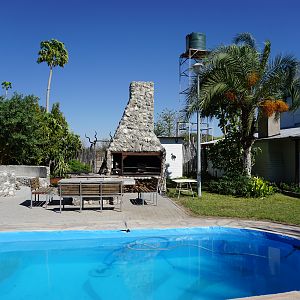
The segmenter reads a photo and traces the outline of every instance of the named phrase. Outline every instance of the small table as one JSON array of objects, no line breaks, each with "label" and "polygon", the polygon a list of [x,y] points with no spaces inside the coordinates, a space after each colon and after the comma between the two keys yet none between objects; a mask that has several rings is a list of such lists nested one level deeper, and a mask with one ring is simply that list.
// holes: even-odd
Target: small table
[{"label": "small table", "polygon": [[[188,191],[192,192],[192,196],[194,199],[194,193],[191,184],[193,183],[197,183],[197,180],[193,179],[173,179],[175,180],[171,180],[176,183],[176,192],[178,192],[178,198],[180,197],[180,193],[183,191]],[[185,188],[183,186],[184,184]]]}]

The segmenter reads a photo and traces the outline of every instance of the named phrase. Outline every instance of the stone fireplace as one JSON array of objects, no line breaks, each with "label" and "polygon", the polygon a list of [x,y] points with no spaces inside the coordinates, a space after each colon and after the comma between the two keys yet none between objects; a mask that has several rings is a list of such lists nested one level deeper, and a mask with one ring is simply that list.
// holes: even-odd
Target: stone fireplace
[{"label": "stone fireplace", "polygon": [[107,150],[106,157],[106,168],[107,174],[111,174],[127,176],[157,176],[161,175],[165,158],[165,150],[156,136],[154,132],[154,82],[131,82],[129,90],[129,100],[112,140]]}]

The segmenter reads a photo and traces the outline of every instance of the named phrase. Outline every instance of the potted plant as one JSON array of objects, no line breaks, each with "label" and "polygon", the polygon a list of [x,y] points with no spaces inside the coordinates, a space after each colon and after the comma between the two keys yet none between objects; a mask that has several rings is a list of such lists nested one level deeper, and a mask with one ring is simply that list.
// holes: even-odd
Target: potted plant
[{"label": "potted plant", "polygon": [[56,186],[57,186],[59,180],[65,177],[67,173],[70,169],[69,164],[65,161],[63,156],[61,155],[60,155],[57,160],[57,162],[53,170],[53,176],[50,180],[51,185]]}]

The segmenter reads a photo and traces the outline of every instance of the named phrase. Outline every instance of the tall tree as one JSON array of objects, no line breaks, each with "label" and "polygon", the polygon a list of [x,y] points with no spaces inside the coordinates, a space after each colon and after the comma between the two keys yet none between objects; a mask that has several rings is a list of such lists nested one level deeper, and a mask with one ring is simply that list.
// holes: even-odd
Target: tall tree
[{"label": "tall tree", "polygon": [[50,165],[51,173],[56,168],[57,164],[63,165],[72,159],[76,158],[78,150],[82,148],[81,142],[79,136],[75,134],[71,131],[67,122],[64,116],[59,107],[59,103],[53,103],[52,109],[50,113],[44,115],[44,126],[43,130],[44,138],[45,142],[41,146],[44,151],[44,158],[46,163]]},{"label": "tall tree", "polygon": [[7,81],[3,81],[1,85],[2,87],[5,91],[5,98],[7,98],[8,93],[8,89],[12,89],[12,83]]},{"label": "tall tree", "polygon": [[50,165],[52,173],[55,169],[59,169],[71,160],[76,158],[78,150],[82,148],[79,136],[74,134],[69,128],[68,124],[63,114],[60,110],[58,104],[54,104],[50,113],[46,113],[44,108],[41,108],[38,103],[38,98],[32,95],[24,96],[16,93],[9,99],[0,98],[0,164],[21,164]]},{"label": "tall tree", "polygon": [[[274,60],[270,60],[271,43],[266,40],[263,50],[259,51],[253,38],[249,33],[243,33],[236,36],[232,45],[219,47],[214,50],[204,62],[204,66],[199,72],[198,76],[200,84],[200,94],[197,93],[197,80],[190,89],[186,104],[187,117],[200,109],[205,116],[214,116],[221,117],[221,126],[226,132],[226,122],[223,121],[234,117],[239,119],[236,123],[239,127],[239,140],[241,144],[242,154],[243,169],[246,175],[250,176],[252,164],[251,149],[255,139],[254,134],[257,127],[259,117],[263,114],[270,115],[288,110],[288,106],[284,101],[289,97],[299,97],[299,81],[297,74],[299,64],[295,57],[291,55],[277,55]],[[294,103],[299,105],[299,100],[295,99]],[[228,116],[223,119],[222,115]],[[295,109],[295,104],[291,108]]]},{"label": "tall tree", "polygon": [[42,151],[40,145],[42,142],[41,130],[40,130],[42,122],[42,112],[38,104],[38,98],[32,95],[24,96],[15,93],[12,98],[5,101],[0,101],[0,164],[40,164],[42,161]]},{"label": "tall tree", "polygon": [[38,63],[46,62],[50,69],[50,71],[48,81],[46,97],[46,112],[49,112],[49,107],[50,89],[52,76],[53,68],[57,66],[64,67],[64,66],[68,61],[68,53],[65,47],[64,43],[61,42],[55,39],[52,39],[48,41],[42,41],[40,44],[40,48],[41,48],[38,54],[39,56],[37,60],[37,64]]},{"label": "tall tree", "polygon": [[154,131],[157,136],[165,136],[169,137],[175,135],[176,125],[177,112],[173,110],[165,109],[158,115],[158,116],[157,120],[154,125]]}]

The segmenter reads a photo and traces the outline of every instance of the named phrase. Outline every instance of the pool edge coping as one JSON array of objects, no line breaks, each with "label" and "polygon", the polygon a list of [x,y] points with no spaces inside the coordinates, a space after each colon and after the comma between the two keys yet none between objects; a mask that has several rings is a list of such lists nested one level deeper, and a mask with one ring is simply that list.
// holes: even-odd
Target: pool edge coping
[{"label": "pool edge coping", "polygon": [[262,237],[268,239],[275,240],[288,243],[292,243],[300,247],[300,237],[297,237],[277,232],[252,228],[224,226],[196,226],[192,227],[183,227],[161,228],[147,228],[145,229],[141,228],[133,229],[128,232],[124,230],[96,230],[92,229],[78,230],[53,230],[31,231],[0,231],[0,243],[17,242],[24,242],[36,240],[42,241],[53,240],[90,239],[103,238],[114,238],[131,237],[138,238],[146,236],[171,235],[169,236],[180,235],[191,235],[200,234],[196,231],[202,230],[200,233],[211,232],[213,230],[217,230],[216,233],[220,234],[244,232],[251,234],[257,237]]}]

